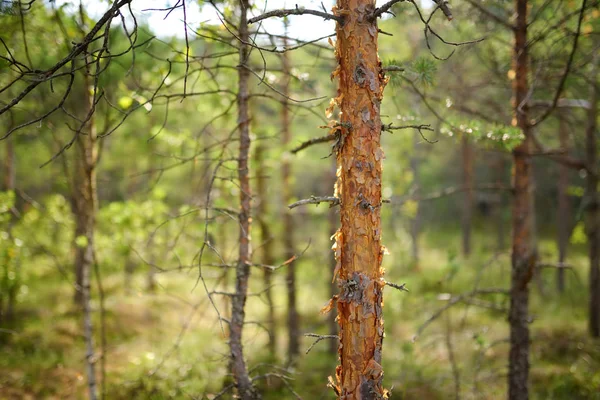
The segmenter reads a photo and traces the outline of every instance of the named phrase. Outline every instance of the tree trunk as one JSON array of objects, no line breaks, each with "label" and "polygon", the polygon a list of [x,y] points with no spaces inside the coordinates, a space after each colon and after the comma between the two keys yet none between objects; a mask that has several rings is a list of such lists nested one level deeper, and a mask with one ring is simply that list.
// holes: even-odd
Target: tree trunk
[{"label": "tree trunk", "polygon": [[[496,225],[497,247],[497,252],[502,252],[505,248],[505,226],[504,215],[505,197],[503,193],[499,193],[499,202],[496,207]],[[499,187],[504,184],[505,175],[505,162],[503,154],[498,154],[498,159],[496,169],[496,183]]]},{"label": "tree trunk", "polygon": [[[337,207],[329,207],[328,214],[329,237],[333,238],[337,232],[338,224]],[[330,312],[328,315],[328,327],[329,335],[338,335],[338,324],[336,320],[336,313]],[[330,171],[329,178],[330,183],[329,188],[334,187],[337,180],[336,175],[337,163],[334,158]],[[331,275],[335,276],[336,258],[334,252],[328,251]],[[338,342],[334,340],[328,340],[328,351],[332,354],[337,354],[338,348]],[[337,291],[337,286],[334,281],[329,281],[329,288],[330,298],[335,298]]]},{"label": "tree trunk", "polygon": [[[559,266],[562,267],[566,259],[567,249],[570,233],[570,227],[571,215],[569,198],[567,192],[569,184],[569,167],[559,163],[558,189],[557,237],[558,257]],[[567,123],[562,112],[558,112],[559,124],[559,136],[560,148],[567,151],[569,147],[568,140],[568,134]],[[563,293],[565,286],[565,272],[564,268],[557,268],[557,289],[559,293]]]},{"label": "tree trunk", "polygon": [[[420,204],[418,201],[416,212],[413,218],[411,218],[409,231],[411,236],[411,252],[414,270],[418,270],[419,268],[420,253],[419,240],[421,225],[421,217]],[[421,140],[420,132],[414,132],[413,139],[412,156],[410,160],[410,165],[413,176],[413,184],[416,188],[414,195],[418,197],[421,192],[421,188],[418,152],[418,144]]]},{"label": "tree trunk", "polygon": [[[264,147],[262,142],[256,147],[255,154],[255,163],[257,170],[257,189],[258,195],[257,220],[260,230],[260,237],[259,242],[261,246],[262,263],[266,265],[274,265],[273,246],[273,239],[268,221],[269,211],[269,206],[266,181],[267,173],[264,158]],[[268,345],[270,354],[273,358],[276,356],[276,338],[275,315],[275,310],[273,298],[272,283],[273,271],[268,268],[264,268],[264,288],[268,311],[266,326],[268,331],[269,339]]]},{"label": "tree trunk", "polygon": [[[9,321],[13,319],[15,307],[17,291],[19,287],[19,278],[20,260],[13,260],[14,255],[8,257],[5,274],[10,268],[10,264],[14,263],[16,275],[12,282],[7,287],[6,310],[4,308],[4,298],[3,293],[0,293],[0,325],[4,319]],[[4,171],[3,182],[5,191],[14,191],[15,187],[16,166],[13,137],[6,138],[5,148]],[[12,226],[14,222],[14,215],[12,215],[7,228],[10,244],[15,250],[14,238],[12,236]],[[11,113],[11,122],[9,129],[13,126],[14,122]],[[15,251],[11,253],[17,253]]]},{"label": "tree trunk", "polygon": [[333,75],[339,78],[338,97],[334,100],[340,109],[339,133],[340,139],[337,152],[338,176],[336,195],[340,200],[340,213],[341,227],[336,234],[335,248],[340,292],[337,299],[338,317],[340,328],[340,357],[341,365],[337,367],[338,397],[349,400],[385,398],[382,382],[383,372],[381,364],[383,333],[383,316],[382,303],[384,282],[381,261],[384,250],[381,244],[381,188],[383,151],[380,142],[381,131],[380,106],[386,81],[377,52],[378,30],[376,21],[370,21],[370,16],[375,8],[375,0],[338,0],[333,13],[344,17],[344,24],[338,23],[336,29],[337,40],[336,53],[339,65]]},{"label": "tree trunk", "polygon": [[5,148],[4,171],[4,175],[3,180],[4,186],[4,190],[9,191],[14,190],[15,186],[16,170],[15,165],[16,167],[13,138],[9,137],[10,138],[5,139]]},{"label": "tree trunk", "polygon": [[[97,151],[97,136],[93,113],[88,121],[83,127],[76,140],[76,159],[74,165],[75,170],[73,174],[74,180],[72,188],[73,211],[75,215],[75,274],[76,278],[74,299],[77,306],[81,307],[83,314],[83,324],[86,347],[86,358],[88,381],[88,387],[90,399],[96,399],[96,385],[93,331],[91,315],[91,273],[94,261],[94,232],[97,204],[96,177]],[[84,73],[83,86],[83,95],[86,108],[83,118],[87,118],[88,114],[94,105],[94,95],[90,92],[92,88],[91,72],[89,66],[90,60],[86,60],[87,66]]]},{"label": "tree trunk", "polygon": [[[287,314],[288,336],[288,363],[293,363],[299,354],[299,339],[300,335],[299,330],[299,317],[297,308],[296,283],[296,263],[292,262],[286,266],[287,272],[286,282],[287,288],[288,307]],[[288,96],[289,98],[290,72],[289,52],[282,53],[283,75],[283,83],[282,92],[285,96],[282,100],[282,135],[281,144],[284,151],[288,148],[291,138]],[[287,207],[283,207],[283,235],[282,233],[285,260],[288,260],[295,255],[294,244],[294,225],[293,216]],[[281,166],[282,176],[282,200],[284,205],[289,205],[292,201],[291,168],[289,153],[284,153]],[[287,42],[284,38],[283,46],[287,48]]]},{"label": "tree trunk", "polygon": [[238,85],[237,103],[238,107],[238,125],[240,142],[238,164],[238,175],[240,191],[239,234],[239,248],[235,282],[235,294],[232,298],[232,314],[230,324],[230,338],[229,342],[232,360],[231,365],[238,396],[243,400],[259,399],[260,397],[249,376],[243,353],[242,334],[245,318],[245,307],[247,296],[251,262],[250,257],[251,194],[248,160],[251,142],[249,129],[250,125],[249,106],[249,88],[248,88],[250,73],[247,67],[249,53],[249,46],[250,38],[248,28],[247,15],[250,5],[248,0],[239,0],[240,20],[238,32],[240,41],[239,46]]},{"label": "tree trunk", "polygon": [[529,349],[528,305],[529,301],[529,284],[533,276],[536,262],[533,244],[533,233],[532,206],[533,196],[531,182],[532,177],[530,149],[531,151],[531,140],[527,101],[528,83],[527,14],[528,0],[515,0],[516,13],[515,40],[513,58],[513,68],[515,72],[515,78],[513,82],[513,104],[516,122],[524,136],[524,141],[513,150],[514,170],[514,195],[512,215],[512,249],[511,298],[509,314],[510,331],[509,380],[509,400],[523,400],[528,399]]},{"label": "tree trunk", "polygon": [[473,201],[473,151],[472,146],[467,135],[463,135],[461,142],[462,164],[463,169],[462,173],[463,185],[465,189],[464,196],[462,219],[462,250],[464,258],[468,258],[471,252],[471,229],[472,223]]},{"label": "tree trunk", "polygon": [[600,56],[596,55],[594,58],[592,70],[592,80],[590,102],[590,108],[588,112],[586,131],[586,163],[593,171],[587,174],[586,183],[586,192],[588,198],[586,206],[586,232],[589,245],[589,260],[590,264],[589,283],[589,321],[588,328],[592,337],[600,337],[600,254],[599,205],[600,207],[598,192],[597,144],[596,139],[597,132],[598,90],[598,65]]}]

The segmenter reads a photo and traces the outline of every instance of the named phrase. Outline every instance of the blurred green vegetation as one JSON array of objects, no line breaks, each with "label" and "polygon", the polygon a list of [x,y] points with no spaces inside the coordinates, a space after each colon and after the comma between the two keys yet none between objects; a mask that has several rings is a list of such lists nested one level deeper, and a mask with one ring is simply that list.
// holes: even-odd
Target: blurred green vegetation
[{"label": "blurred green vegetation", "polygon": [[[180,399],[216,396],[227,383],[227,336],[217,316],[228,317],[228,298],[213,293],[213,306],[199,277],[203,277],[210,292],[231,290],[237,246],[237,211],[235,90],[237,58],[235,42],[221,26],[206,22],[195,28],[205,37],[190,36],[191,61],[184,102],[185,42],[182,37],[154,37],[151,28],[140,21],[137,42],[145,44],[106,63],[98,84],[105,96],[97,108],[95,123],[102,138],[98,170],[97,261],[104,294],[105,324],[102,330],[98,277],[94,275],[92,308],[98,357],[106,357],[106,399]],[[510,91],[510,35],[456,3],[457,24],[439,23],[438,31],[457,41],[489,36],[484,42],[457,48],[453,57],[443,62],[432,57],[423,38],[423,27],[412,8],[381,22],[381,29],[396,36],[381,35],[380,53],[385,65],[403,66],[404,73],[392,73],[382,108],[383,124],[432,124],[431,144],[409,129],[383,134],[385,153],[383,195],[392,202],[383,206],[383,241],[391,253],[383,259],[387,281],[406,284],[409,293],[385,288],[384,384],[400,399],[453,399],[458,375],[461,399],[505,399],[508,345],[507,298],[504,294],[479,295],[477,304],[457,304],[430,324],[415,341],[418,329],[453,297],[480,288],[507,288],[510,276],[510,191],[477,193],[473,221],[473,251],[468,260],[460,254],[460,219],[464,198],[461,192],[422,202],[407,197],[417,189],[422,196],[462,184],[460,142],[465,134],[475,145],[475,182],[510,184],[510,150],[521,140],[511,124]],[[16,190],[0,191],[0,299],[4,308],[13,297],[14,315],[0,322],[0,399],[85,399],[84,346],[80,310],[73,305],[73,255],[85,237],[74,237],[72,176],[77,152],[72,147],[40,169],[71,140],[83,110],[81,76],[77,75],[65,109],[12,134],[16,164]],[[568,253],[567,290],[561,296],[555,292],[555,270],[544,269],[532,295],[531,395],[535,399],[600,399],[600,342],[587,337],[587,247],[581,216],[584,175],[569,172],[574,229]],[[285,266],[274,274],[278,346],[277,358],[269,356],[263,322],[268,311],[263,294],[248,298],[245,348],[251,370],[267,399],[294,398],[291,389],[307,400],[335,398],[326,378],[335,374],[336,356],[327,352],[327,343],[321,341],[292,368],[283,370],[286,345]],[[332,194],[330,146],[312,147],[293,156],[279,146],[281,98],[254,76],[252,83],[253,140],[267,147],[264,171],[252,165],[252,183],[260,172],[270,177],[267,195],[254,201],[269,201],[275,258],[283,264],[281,184],[278,170],[282,157],[293,157],[293,198]],[[322,205],[295,209],[297,252],[298,290],[302,332],[328,334],[326,317],[319,312],[329,297],[331,247],[327,217],[334,210]],[[306,46],[291,54],[293,99],[311,102],[291,102],[294,145],[326,133],[325,109],[336,88],[330,77],[335,60],[325,40],[316,47]],[[30,62],[39,70],[52,66],[82,35],[71,8],[36,5],[25,15]],[[534,159],[539,249],[541,260],[556,261],[556,197],[557,165],[541,157]],[[53,108],[68,85],[63,79],[43,85],[8,115],[0,115],[0,126],[9,129]],[[567,47],[553,47],[574,26],[571,20],[562,32],[549,32],[532,53],[535,60],[551,59],[539,80],[553,83],[567,56]],[[577,71],[567,81],[566,96],[587,96],[587,60],[600,19],[586,15]],[[19,14],[0,14],[0,36],[15,55],[25,54]],[[277,87],[281,79],[279,55],[254,50],[251,60],[268,84]],[[583,110],[569,113],[573,155],[583,154]],[[549,148],[558,145],[558,121],[553,116],[536,132]],[[127,33],[115,26],[110,33],[111,52],[116,55],[128,48]],[[420,219],[420,260],[414,261],[411,251],[411,222]],[[560,17],[547,8],[532,29],[534,35]],[[17,75],[4,58],[0,62],[0,83],[2,87]],[[263,292],[262,269],[253,266],[250,293]],[[14,97],[27,83],[21,82],[3,94],[2,101]],[[553,85],[537,85],[536,96],[551,96]],[[434,41],[434,53],[447,55],[452,49]],[[254,261],[260,260],[263,245],[254,241]],[[226,17],[235,19],[235,8],[223,3]],[[458,107],[480,110],[482,115],[463,114]],[[200,257],[199,250],[207,239],[213,247]],[[106,332],[106,354],[101,354],[102,331]],[[569,1],[562,12],[572,12],[578,5]],[[314,339],[302,338],[303,349],[308,349]],[[418,160],[418,178],[410,160]],[[508,1],[493,6],[505,11]],[[431,99],[424,103],[416,91]],[[270,70],[262,72],[263,58]]]}]

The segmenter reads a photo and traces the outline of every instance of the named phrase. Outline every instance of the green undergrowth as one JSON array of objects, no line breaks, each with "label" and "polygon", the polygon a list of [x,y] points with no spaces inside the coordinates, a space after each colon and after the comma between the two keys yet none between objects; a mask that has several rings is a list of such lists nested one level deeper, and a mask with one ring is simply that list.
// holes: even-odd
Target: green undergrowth
[{"label": "green undergrowth", "polygon": [[[415,337],[425,322],[454,296],[480,289],[508,289],[510,270],[510,257],[507,251],[494,256],[489,247],[492,242],[486,235],[467,261],[457,254],[458,239],[442,231],[426,232],[422,238],[422,258],[418,264],[408,262],[408,251],[399,245],[385,261],[386,279],[397,284],[406,283],[409,293],[386,288],[384,306],[386,329],[384,352],[385,385],[397,399],[452,399],[458,389],[462,399],[503,399],[506,395],[508,332],[505,310],[510,304],[505,294],[484,294],[476,297],[479,304],[457,304],[431,322]],[[145,272],[143,264],[135,273],[130,290],[125,290],[123,274],[113,265],[104,277],[106,349],[106,399],[173,399],[212,398],[231,382],[227,374],[226,326],[218,323],[216,307],[223,318],[228,318],[227,297],[214,295],[214,306],[209,301],[202,283],[196,285],[197,269],[158,275],[158,286],[154,294],[145,289]],[[0,399],[86,399],[86,378],[84,374],[84,344],[79,313],[72,303],[72,287],[65,276],[46,266],[28,275],[26,294],[20,297],[17,319],[4,327],[0,339]],[[531,312],[534,318],[531,327],[531,397],[535,399],[600,399],[600,342],[589,337],[586,330],[586,288],[587,266],[584,252],[574,248],[570,261],[575,267],[567,276],[567,291],[561,295],[556,294],[554,270],[544,270],[539,283],[532,284]],[[293,366],[285,366],[286,336],[286,303],[284,271],[275,273],[274,289],[277,323],[277,355],[269,355],[263,322],[267,310],[263,295],[249,297],[247,308],[247,325],[244,336],[248,365],[266,399],[294,399],[294,393],[305,399],[334,399],[334,393],[327,385],[328,376],[334,377],[337,356],[329,353],[327,343],[322,341],[305,354],[314,339],[306,337],[302,341],[302,354]],[[327,334],[326,316],[319,312],[328,299],[329,265],[325,239],[318,239],[297,263],[302,332]],[[93,302],[97,349],[101,340],[98,296]],[[551,259],[555,255],[552,240],[541,240],[540,253]],[[223,271],[206,271],[209,290]],[[262,291],[262,278],[251,282],[251,294]],[[232,283],[233,275],[231,270],[224,280]],[[233,398],[230,391],[220,398]],[[389,237],[391,243],[402,238]]]}]

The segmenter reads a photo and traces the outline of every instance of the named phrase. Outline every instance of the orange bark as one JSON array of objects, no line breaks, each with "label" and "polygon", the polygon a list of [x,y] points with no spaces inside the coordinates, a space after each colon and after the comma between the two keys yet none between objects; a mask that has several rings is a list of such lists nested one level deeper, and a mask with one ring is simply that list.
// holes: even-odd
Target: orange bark
[{"label": "orange bark", "polygon": [[336,25],[337,41],[336,54],[339,64],[333,75],[339,78],[338,96],[333,103],[340,108],[340,140],[337,153],[337,177],[336,194],[340,199],[340,211],[341,227],[335,235],[336,271],[340,292],[337,298],[338,320],[340,327],[340,364],[337,369],[339,399],[373,399],[386,397],[382,385],[383,372],[381,362],[383,333],[382,302],[383,282],[380,208],[381,204],[381,184],[383,152],[380,143],[381,126],[380,107],[386,82],[377,53],[378,30],[376,21],[371,21],[369,17],[375,8],[375,0],[338,0],[333,13],[344,18],[344,23]]}]

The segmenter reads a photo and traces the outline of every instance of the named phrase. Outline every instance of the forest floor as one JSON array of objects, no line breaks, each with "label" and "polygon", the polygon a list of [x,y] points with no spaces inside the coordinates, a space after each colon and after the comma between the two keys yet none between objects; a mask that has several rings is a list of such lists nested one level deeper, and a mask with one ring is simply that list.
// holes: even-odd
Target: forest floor
[{"label": "forest floor", "polygon": [[[386,288],[385,309],[386,337],[384,343],[385,386],[399,399],[502,399],[506,397],[507,352],[508,329],[505,310],[509,300],[504,294],[480,295],[458,303],[437,318],[416,337],[417,332],[434,313],[461,294],[484,288],[507,288],[510,274],[509,252],[495,254],[483,244],[467,261],[448,250],[451,236],[439,232],[423,236],[422,259],[418,266],[410,265],[407,254],[391,255],[386,262],[387,280],[397,283],[406,283],[409,293]],[[226,383],[226,341],[214,307],[210,306],[202,284],[196,285],[197,270],[159,275],[156,293],[145,291],[145,272],[139,268],[129,292],[125,290],[122,272],[103,277],[106,305],[106,399],[165,399],[212,398]],[[18,307],[18,319],[0,335],[0,399],[86,399],[86,378],[84,374],[84,345],[79,314],[72,305],[72,285],[49,264],[39,265],[30,274]],[[531,399],[600,399],[600,342],[590,339],[586,332],[587,265],[583,248],[575,248],[569,259],[575,270],[567,271],[567,291],[559,296],[555,289],[555,269],[543,270],[541,284],[532,285]],[[294,368],[282,369],[286,346],[284,273],[279,273],[275,279],[276,286],[278,357],[269,357],[267,350],[267,336],[260,323],[266,314],[265,302],[258,296],[249,298],[247,319],[250,323],[244,334],[246,352],[253,375],[273,374],[257,383],[269,399],[296,398],[291,389],[304,399],[334,399],[334,394],[326,385],[328,376],[335,374],[336,356],[328,352],[328,345],[324,340],[304,355],[314,339],[303,338],[301,355]],[[327,300],[329,273],[326,253],[311,256],[298,260],[300,309],[303,332],[327,333],[326,317],[319,312]],[[551,261],[556,258],[553,241],[540,243],[542,257]],[[223,298],[215,298],[219,311],[227,318],[227,306]],[[221,271],[207,271],[207,282],[211,288]],[[100,342],[99,315],[96,311],[95,318],[97,348]],[[261,292],[261,279],[253,279],[251,292]],[[93,309],[100,310],[97,298]]]}]

